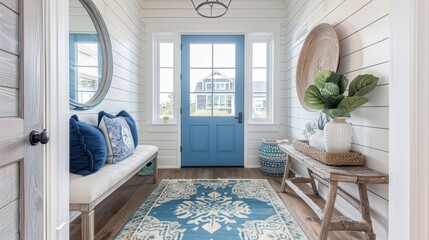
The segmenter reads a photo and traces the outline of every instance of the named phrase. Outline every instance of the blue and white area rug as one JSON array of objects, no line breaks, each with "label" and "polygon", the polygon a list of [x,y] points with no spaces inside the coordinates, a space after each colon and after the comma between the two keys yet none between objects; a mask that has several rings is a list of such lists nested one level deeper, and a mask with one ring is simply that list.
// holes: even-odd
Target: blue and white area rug
[{"label": "blue and white area rug", "polygon": [[183,180],[163,180],[156,189],[136,212],[117,235],[115,239],[136,239],[141,240],[145,239],[186,240],[212,240],[255,239],[268,240],[273,239],[277,240],[284,239],[307,239],[302,230],[266,179],[220,179],[214,180],[195,179]]}]

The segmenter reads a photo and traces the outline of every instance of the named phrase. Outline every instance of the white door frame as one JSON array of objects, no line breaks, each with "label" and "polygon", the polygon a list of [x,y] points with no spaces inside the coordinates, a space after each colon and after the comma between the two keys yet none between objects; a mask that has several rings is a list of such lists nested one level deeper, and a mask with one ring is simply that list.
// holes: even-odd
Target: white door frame
[{"label": "white door frame", "polygon": [[69,10],[69,0],[64,0],[60,1],[54,0],[44,0],[44,39],[46,62],[46,99],[45,126],[49,131],[52,139],[46,148],[46,204],[47,213],[46,234],[46,239],[53,239],[64,240],[69,239],[69,130],[69,82],[68,47],[68,39],[69,25],[68,20]]},{"label": "white door frame", "polygon": [[389,239],[429,239],[428,225],[429,211],[429,180],[428,176],[429,168],[429,125],[429,74],[428,70],[429,64],[429,3],[425,0],[390,0],[391,39],[390,61],[390,99],[389,103],[390,107],[389,171],[390,175],[389,194]]}]

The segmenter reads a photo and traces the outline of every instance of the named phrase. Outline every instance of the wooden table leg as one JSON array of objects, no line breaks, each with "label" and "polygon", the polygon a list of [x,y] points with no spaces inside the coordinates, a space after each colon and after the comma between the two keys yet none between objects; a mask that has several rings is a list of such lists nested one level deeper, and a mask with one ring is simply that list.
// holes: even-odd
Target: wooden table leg
[{"label": "wooden table leg", "polygon": [[281,192],[285,192],[286,182],[286,181],[289,177],[288,176],[289,174],[292,161],[292,159],[290,155],[288,154],[285,165],[285,168],[283,177],[281,187]]},{"label": "wooden table leg", "polygon": [[313,171],[308,168],[307,168],[309,176],[312,189],[313,193],[313,194],[318,195],[318,191],[316,186],[314,177],[312,175]]},{"label": "wooden table leg", "polygon": [[158,171],[158,160],[157,155],[153,160],[153,183],[155,184],[157,183]]},{"label": "wooden table leg", "polygon": [[324,217],[322,222],[321,229],[319,235],[319,240],[326,240],[328,236],[328,232],[334,210],[337,191],[338,186],[338,182],[336,181],[331,181],[333,180],[330,181],[328,197],[325,205],[324,212]]},{"label": "wooden table leg", "polygon": [[360,200],[360,208],[362,219],[367,223],[368,223],[371,229],[371,230],[365,233],[368,235],[369,240],[375,240],[376,238],[376,236],[373,231],[372,225],[372,221],[370,215],[370,209],[368,197],[367,192],[366,183],[358,183]]}]

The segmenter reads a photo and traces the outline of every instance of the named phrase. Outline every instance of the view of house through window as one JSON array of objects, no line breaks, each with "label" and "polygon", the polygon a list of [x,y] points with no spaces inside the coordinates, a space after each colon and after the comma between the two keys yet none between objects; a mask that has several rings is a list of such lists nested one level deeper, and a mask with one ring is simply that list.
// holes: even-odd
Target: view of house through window
[{"label": "view of house through window", "polygon": [[235,116],[235,44],[190,44],[190,116]]}]

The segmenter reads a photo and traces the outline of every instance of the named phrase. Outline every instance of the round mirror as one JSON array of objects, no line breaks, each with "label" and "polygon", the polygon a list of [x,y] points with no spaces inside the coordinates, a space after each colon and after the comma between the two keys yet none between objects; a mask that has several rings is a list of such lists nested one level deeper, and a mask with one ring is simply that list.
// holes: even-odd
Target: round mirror
[{"label": "round mirror", "polygon": [[70,15],[69,22],[69,84],[70,88],[69,93],[71,109],[82,110],[93,108],[103,100],[109,89],[111,84],[113,64],[111,44],[107,28],[99,11],[91,0],[69,0],[69,13]]}]

